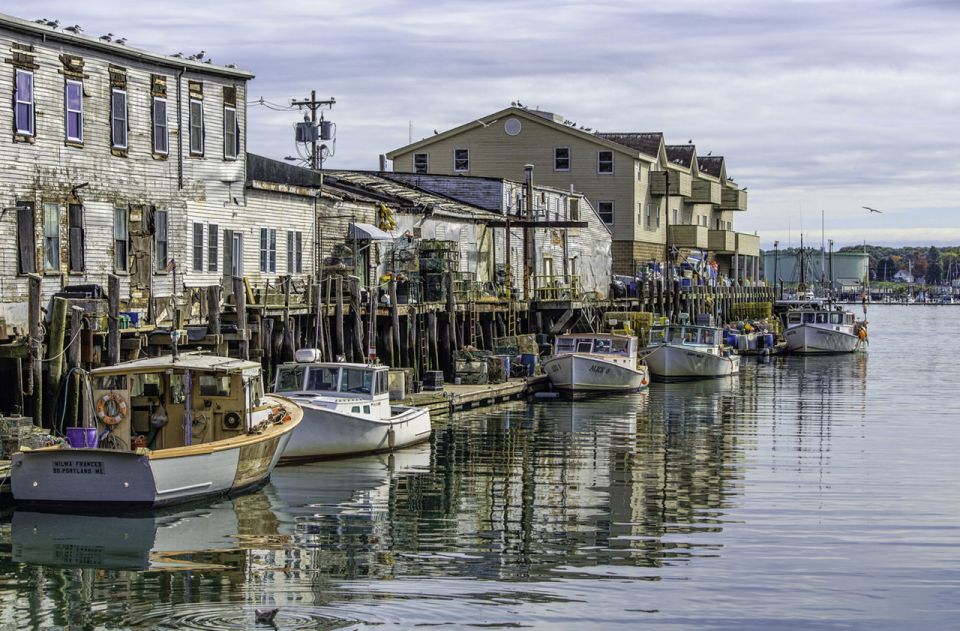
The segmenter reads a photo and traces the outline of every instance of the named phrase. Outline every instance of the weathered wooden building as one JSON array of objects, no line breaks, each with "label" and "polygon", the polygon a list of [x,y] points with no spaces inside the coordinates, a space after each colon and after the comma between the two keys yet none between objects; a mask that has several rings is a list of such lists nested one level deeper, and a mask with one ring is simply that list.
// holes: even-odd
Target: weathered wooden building
[{"label": "weathered wooden building", "polygon": [[[586,222],[586,228],[537,228],[532,230],[535,256],[534,283],[529,289],[532,297],[566,298],[581,297],[586,294],[599,298],[607,297],[611,280],[611,231],[584,194],[533,183],[532,212],[534,221],[551,222]],[[490,211],[502,217],[518,217],[523,215],[527,206],[526,183],[502,178],[393,172],[382,174],[387,178]],[[522,228],[514,227],[511,231],[511,257],[513,278],[520,282],[523,273]],[[506,232],[505,228],[495,233],[495,251],[501,253],[496,264],[505,264]]]},{"label": "weathered wooden building", "polygon": [[222,274],[238,273],[239,258],[230,254],[249,245],[230,228],[253,220],[245,204],[246,83],[254,75],[243,70],[138,50],[116,43],[56,29],[0,14],[0,49],[4,51],[0,87],[0,115],[11,135],[0,146],[0,245],[6,252],[0,259],[0,317],[12,328],[27,325],[27,274],[40,275],[43,303],[68,286],[107,286],[107,275],[119,276],[122,310],[153,321],[170,314],[169,303],[175,281],[188,287],[219,282]]}]

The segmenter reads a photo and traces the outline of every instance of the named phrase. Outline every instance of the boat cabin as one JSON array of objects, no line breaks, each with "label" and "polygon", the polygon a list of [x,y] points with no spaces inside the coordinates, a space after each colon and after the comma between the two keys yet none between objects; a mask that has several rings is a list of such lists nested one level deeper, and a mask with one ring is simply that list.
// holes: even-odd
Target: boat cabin
[{"label": "boat cabin", "polygon": [[691,325],[666,325],[668,326],[653,327],[650,332],[649,344],[652,346],[661,345],[666,343],[693,346],[718,347],[723,343],[722,328]]},{"label": "boat cabin", "polygon": [[254,362],[197,353],[184,353],[179,355],[140,359],[114,366],[96,369],[90,372],[94,409],[87,411],[102,438],[99,446],[127,450],[141,446],[156,450],[200,444],[227,439],[246,433],[268,418],[271,408],[263,402],[264,395],[260,365]]},{"label": "boat cabin", "polygon": [[818,325],[822,327],[853,326],[855,322],[855,317],[853,313],[839,309],[833,310],[807,309],[799,309],[789,311],[785,314],[784,321],[787,328],[798,326],[802,324],[811,325]]},{"label": "boat cabin", "polygon": [[573,353],[599,355],[614,357],[635,357],[637,350],[637,339],[631,336],[596,334],[567,334],[557,336],[555,340],[554,354],[557,355]]},{"label": "boat cabin", "polygon": [[319,362],[319,352],[314,349],[303,349],[296,351],[295,362],[282,364],[278,369],[273,391],[280,393],[291,393],[318,394],[335,397],[378,399],[389,396],[388,367],[384,366],[348,363]]}]

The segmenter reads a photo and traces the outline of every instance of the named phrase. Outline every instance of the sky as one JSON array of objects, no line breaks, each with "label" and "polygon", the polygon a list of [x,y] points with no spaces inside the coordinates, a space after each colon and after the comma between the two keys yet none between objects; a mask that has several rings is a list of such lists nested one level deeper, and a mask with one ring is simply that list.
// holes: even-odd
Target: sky
[{"label": "sky", "polygon": [[451,1],[331,0],[169,0],[159,3],[119,1],[6,0],[0,11],[26,19],[48,18],[82,26],[86,35],[127,36],[129,46],[166,54],[204,52],[218,64],[232,63],[257,74],[249,86],[248,150],[274,158],[296,155],[293,126],[303,114],[258,104],[260,99],[283,106],[316,90],[318,98],[336,98],[336,105],[323,115],[337,124],[337,148],[324,167],[335,169],[377,169],[380,154],[504,108],[514,101],[557,113],[584,126],[603,131],[664,132],[667,144],[695,143],[698,154],[724,155],[728,174],[749,191],[749,210],[735,216],[735,230],[760,234],[763,247],[798,245],[801,232],[817,244],[824,234],[838,244],[947,245],[960,243],[960,0],[757,0],[638,2],[631,0],[552,1],[518,0]]}]

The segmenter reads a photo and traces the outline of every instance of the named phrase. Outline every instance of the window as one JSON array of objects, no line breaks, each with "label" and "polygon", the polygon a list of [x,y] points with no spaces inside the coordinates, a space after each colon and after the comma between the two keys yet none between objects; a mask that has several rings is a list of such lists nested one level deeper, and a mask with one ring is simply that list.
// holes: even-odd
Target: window
[{"label": "window", "polygon": [[204,260],[203,256],[204,228],[202,223],[193,223],[193,271],[203,271],[203,264]]},{"label": "window", "polygon": [[166,210],[156,210],[154,213],[154,239],[155,261],[155,271],[162,272],[166,270],[168,258],[168,215]]},{"label": "window", "polygon": [[114,208],[114,265],[115,271],[127,272],[128,268],[128,240],[129,236],[128,225],[128,210],[125,208]]},{"label": "window", "polygon": [[66,140],[83,143],[83,131],[82,82],[71,80],[67,80],[65,84],[65,97],[66,117],[65,122],[66,136]]},{"label": "window", "polygon": [[219,243],[218,224],[209,224],[208,243],[208,271],[213,272],[218,271],[218,264],[219,250],[218,245]]},{"label": "window", "polygon": [[199,392],[200,396],[221,397],[226,397],[230,395],[230,375],[220,375],[200,374],[198,380]]},{"label": "window", "polygon": [[610,174],[614,173],[614,157],[612,151],[598,151],[598,173],[605,174]]},{"label": "window", "polygon": [[579,199],[571,198],[569,201],[569,219],[572,221],[579,221],[580,219]]},{"label": "window", "polygon": [[203,102],[195,99],[190,99],[189,104],[189,125],[190,155],[202,156],[204,152],[204,134],[203,111]]},{"label": "window", "polygon": [[85,257],[84,244],[85,238],[83,224],[83,206],[80,204],[68,204],[69,220],[69,271],[72,272],[83,272],[85,269]]},{"label": "window", "polygon": [[469,171],[469,149],[454,149],[454,171],[463,172]]},{"label": "window", "polygon": [[260,271],[266,273],[276,273],[276,229],[261,228],[260,233]]},{"label": "window", "polygon": [[653,210],[654,206],[652,204],[647,206],[646,225],[647,229],[652,229],[652,218]]},{"label": "window", "polygon": [[111,146],[114,148],[123,149],[127,149],[127,95],[125,90],[113,89],[111,95]]},{"label": "window", "polygon": [[[230,256],[230,276],[243,276],[243,248],[242,233],[227,230],[225,233],[225,247],[229,248]],[[229,241],[226,240],[229,234]]]},{"label": "window", "polygon": [[302,232],[298,231],[288,231],[287,236],[287,271],[289,274],[302,273]]},{"label": "window", "polygon": [[673,210],[672,223],[675,225],[679,224],[679,209],[675,208]]},{"label": "window", "polygon": [[560,171],[565,172],[570,170],[570,147],[559,147],[554,149],[554,171]]},{"label": "window", "polygon": [[17,69],[16,73],[15,98],[15,119],[16,133],[28,136],[33,136],[35,132],[35,126],[33,84],[33,72]]},{"label": "window", "polygon": [[661,215],[659,207],[657,207],[656,210],[656,227],[659,229],[661,225]]},{"label": "window", "polygon": [[607,224],[613,224],[614,202],[610,201],[600,201],[598,204],[598,213],[602,221]]},{"label": "window", "polygon": [[169,151],[168,141],[169,141],[167,109],[167,103],[165,99],[159,98],[153,98],[152,117],[153,151],[155,154],[167,155]]},{"label": "window", "polygon": [[236,159],[239,152],[239,140],[237,116],[235,107],[224,107],[223,126],[224,124],[224,159]]},{"label": "window", "polygon": [[60,229],[59,225],[60,215],[60,208],[58,204],[54,203],[43,203],[43,265],[44,271],[59,271],[60,265]]},{"label": "window", "polygon": [[36,273],[36,247],[34,235],[34,203],[21,201],[16,203],[17,211],[18,258],[18,272],[21,274]]},{"label": "window", "polygon": [[425,153],[418,153],[414,155],[414,169],[415,173],[421,173],[425,174],[429,172],[429,154]]}]

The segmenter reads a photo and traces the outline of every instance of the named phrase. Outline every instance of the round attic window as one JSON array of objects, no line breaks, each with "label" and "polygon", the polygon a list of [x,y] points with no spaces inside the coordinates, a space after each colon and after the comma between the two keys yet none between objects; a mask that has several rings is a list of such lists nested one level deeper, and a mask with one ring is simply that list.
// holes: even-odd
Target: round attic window
[{"label": "round attic window", "polygon": [[522,129],[522,125],[520,120],[516,118],[510,118],[506,120],[504,126],[504,130],[507,135],[514,136],[519,135]]}]

